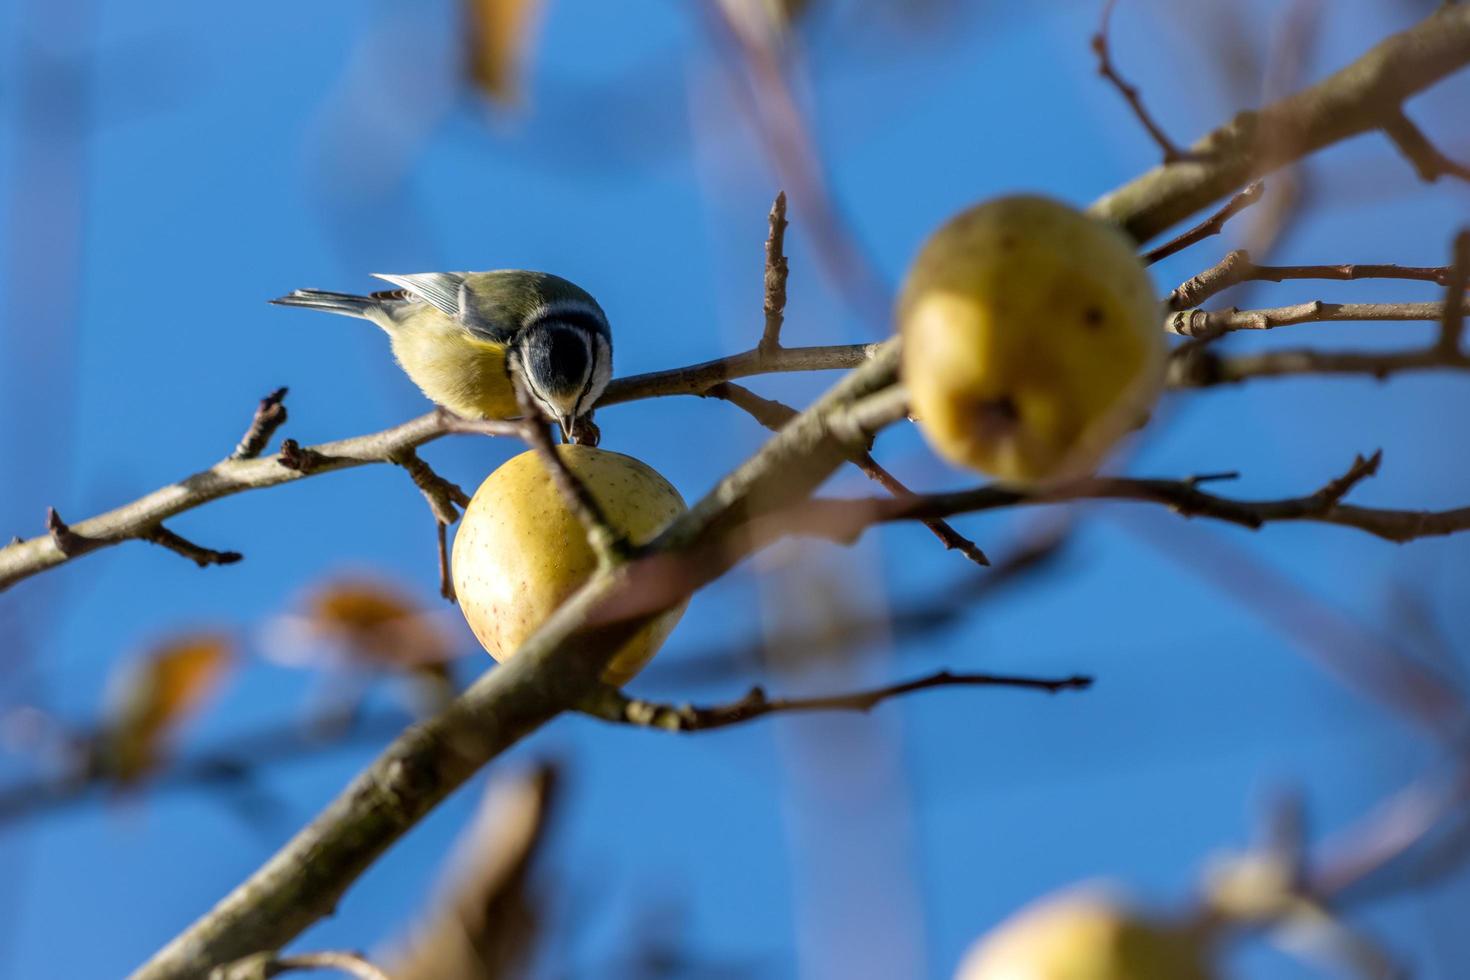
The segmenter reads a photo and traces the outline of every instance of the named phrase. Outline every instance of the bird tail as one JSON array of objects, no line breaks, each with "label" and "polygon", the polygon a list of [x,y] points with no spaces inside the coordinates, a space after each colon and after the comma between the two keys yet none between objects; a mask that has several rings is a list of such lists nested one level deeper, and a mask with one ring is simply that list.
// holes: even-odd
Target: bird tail
[{"label": "bird tail", "polygon": [[380,301],[372,297],[312,289],[298,289],[285,296],[270,300],[271,304],[321,310],[344,315],[366,318],[370,311],[380,306]]}]

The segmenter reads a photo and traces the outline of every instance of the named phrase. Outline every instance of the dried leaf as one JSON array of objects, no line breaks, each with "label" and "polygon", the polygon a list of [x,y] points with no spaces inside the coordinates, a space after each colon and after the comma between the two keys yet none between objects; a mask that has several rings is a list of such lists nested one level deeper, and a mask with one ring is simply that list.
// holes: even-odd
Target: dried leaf
[{"label": "dried leaf", "polygon": [[95,753],[104,770],[122,783],[134,782],[155,768],[161,759],[164,739],[189,715],[197,711],[217,687],[232,658],[234,641],[223,632],[205,631],[178,635],[161,643],[143,657],[122,667],[109,685],[109,703]]},{"label": "dried leaf", "polygon": [[497,980],[520,975],[535,937],[540,911],[526,888],[530,872],[554,805],[557,769],[544,765],[533,771],[493,780],[477,813],[446,861],[442,896],[402,953],[389,963],[388,972],[398,980]]},{"label": "dried leaf", "polygon": [[521,81],[542,5],[541,0],[465,0],[468,19],[468,69],[471,80],[495,102],[503,106],[512,106],[521,102]]},{"label": "dried leaf", "polygon": [[303,647],[309,648],[308,661],[320,663],[334,653],[348,666],[409,671],[441,666],[453,658],[453,646],[435,617],[398,586],[382,579],[356,576],[331,579],[305,597],[302,615],[288,620],[289,630],[277,630],[271,653],[288,660]]}]

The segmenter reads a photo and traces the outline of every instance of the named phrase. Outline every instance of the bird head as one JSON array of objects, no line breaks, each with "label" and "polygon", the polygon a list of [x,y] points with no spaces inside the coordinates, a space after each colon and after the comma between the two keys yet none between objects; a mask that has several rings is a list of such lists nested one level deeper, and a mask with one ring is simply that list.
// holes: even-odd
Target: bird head
[{"label": "bird head", "polygon": [[572,441],[576,421],[591,410],[611,379],[611,347],[606,324],[601,315],[579,311],[548,315],[534,321],[526,328],[516,345],[519,364],[528,392],[561,428],[564,440]]}]

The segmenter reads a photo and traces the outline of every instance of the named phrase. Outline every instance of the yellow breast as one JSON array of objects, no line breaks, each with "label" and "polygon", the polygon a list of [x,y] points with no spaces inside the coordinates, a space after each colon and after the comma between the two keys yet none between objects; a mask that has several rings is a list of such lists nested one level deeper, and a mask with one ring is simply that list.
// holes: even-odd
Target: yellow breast
[{"label": "yellow breast", "polygon": [[456,323],[435,310],[427,310],[397,324],[389,333],[394,355],[405,372],[431,401],[469,418],[510,418],[519,414],[516,399],[506,370],[504,346],[475,338]]}]

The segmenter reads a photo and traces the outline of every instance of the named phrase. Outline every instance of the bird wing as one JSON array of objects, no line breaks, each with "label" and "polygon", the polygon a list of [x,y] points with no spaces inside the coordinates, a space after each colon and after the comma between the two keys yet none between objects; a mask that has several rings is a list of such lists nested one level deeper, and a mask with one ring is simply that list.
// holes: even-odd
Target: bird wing
[{"label": "bird wing", "polygon": [[582,319],[589,328],[610,339],[605,316],[595,300],[581,288],[558,276],[526,270],[495,270],[483,272],[450,272],[407,274],[373,274],[405,291],[411,298],[428,304],[454,320],[479,339],[498,344],[510,344],[518,332],[534,321],[549,315]]},{"label": "bird wing", "polygon": [[[522,297],[500,295],[507,292],[516,293],[520,291],[506,288],[513,278],[505,273],[436,272],[412,274],[372,274],[396,286],[455,320],[480,339],[500,344],[509,343],[521,325],[524,312],[516,300]],[[501,288],[485,290],[487,279]]]},{"label": "bird wing", "polygon": [[379,274],[374,272],[373,277],[389,282],[433,306],[448,316],[458,319],[460,315],[460,292],[466,273]]}]

